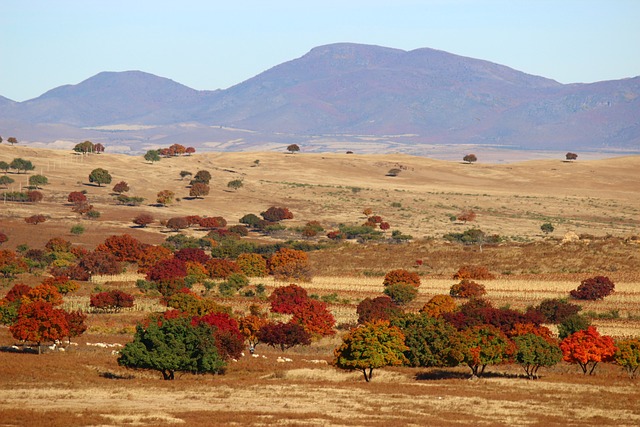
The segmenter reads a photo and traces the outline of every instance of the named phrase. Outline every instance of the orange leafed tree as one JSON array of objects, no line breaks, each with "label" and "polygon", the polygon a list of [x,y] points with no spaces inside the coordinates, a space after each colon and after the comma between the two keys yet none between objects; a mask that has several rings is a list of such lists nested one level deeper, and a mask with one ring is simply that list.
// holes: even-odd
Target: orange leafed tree
[{"label": "orange leafed tree", "polygon": [[400,283],[404,283],[419,287],[420,283],[420,276],[416,273],[412,272],[402,269],[395,269],[397,270],[392,270],[387,273],[384,278],[383,285],[388,286]]},{"label": "orange leafed tree", "polygon": [[307,253],[299,250],[285,248],[281,248],[276,253],[272,255],[268,261],[268,265],[269,273],[273,275],[279,281],[290,280],[311,281],[311,273]]},{"label": "orange leafed tree", "polygon": [[34,342],[38,345],[38,353],[40,353],[40,347],[43,342],[51,342],[61,340],[69,335],[67,319],[63,310],[54,308],[53,304],[43,301],[36,301],[31,303],[22,305],[18,313],[17,321],[9,328],[14,338],[25,342],[29,341]]},{"label": "orange leafed tree", "polygon": [[268,318],[251,314],[240,319],[239,323],[239,327],[240,331],[247,341],[252,348],[255,348],[259,342],[259,332],[261,328],[269,323]]},{"label": "orange leafed tree", "polygon": [[107,238],[104,243],[100,244],[96,249],[96,251],[110,252],[111,254],[115,255],[118,261],[125,262],[137,262],[141,257],[143,253],[143,244],[138,240],[127,234],[119,236],[114,235]]},{"label": "orange leafed tree", "polygon": [[592,375],[598,363],[612,361],[617,349],[613,339],[608,336],[602,336],[595,327],[590,326],[585,330],[577,331],[562,341],[560,347],[563,353],[563,360],[570,363],[578,364],[581,368],[584,374]]},{"label": "orange leafed tree", "polygon": [[23,305],[26,304],[32,303],[37,301],[46,302],[54,306],[62,305],[63,301],[62,295],[58,291],[57,287],[55,285],[43,283],[31,289],[27,294],[23,296]]},{"label": "orange leafed tree", "polygon": [[424,313],[432,317],[441,317],[443,313],[453,312],[457,306],[455,300],[451,296],[447,295],[435,295],[424,305],[420,311],[422,313]]}]

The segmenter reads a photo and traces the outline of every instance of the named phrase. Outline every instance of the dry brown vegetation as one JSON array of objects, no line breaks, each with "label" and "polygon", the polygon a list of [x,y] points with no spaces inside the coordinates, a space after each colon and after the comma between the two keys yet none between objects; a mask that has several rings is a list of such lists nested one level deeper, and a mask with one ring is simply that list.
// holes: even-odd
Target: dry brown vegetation
[{"label": "dry brown vegetation", "polygon": [[[328,231],[341,223],[358,225],[366,220],[362,212],[367,206],[391,224],[391,228],[414,236],[412,243],[343,243],[309,253],[314,279],[302,285],[313,295],[338,294],[330,308],[339,323],[353,322],[358,301],[381,294],[384,273],[397,267],[417,272],[423,277],[418,297],[408,308],[415,311],[436,294],[447,293],[458,267],[468,264],[487,266],[497,279],[481,281],[494,305],[521,309],[550,297],[564,297],[585,278],[604,273],[616,283],[616,292],[602,301],[582,302],[583,310],[610,317],[593,320],[602,333],[618,336],[640,336],[640,201],[638,197],[640,157],[585,161],[540,160],[505,164],[468,164],[397,155],[246,153],[207,153],[146,163],[141,157],[103,154],[86,156],[2,144],[0,159],[9,162],[17,156],[33,161],[37,172],[48,177],[44,201],[37,204],[3,203],[0,208],[0,230],[10,238],[1,248],[15,249],[20,243],[39,249],[52,237],[59,236],[91,249],[110,235],[127,233],[147,243],[161,243],[170,233],[156,222],[147,228],[132,228],[132,218],[145,211],[162,220],[181,215],[224,216],[233,225],[244,213],[260,213],[270,206],[287,206],[296,217],[284,223],[289,229],[317,219]],[[136,294],[136,307],[114,314],[90,313],[88,332],[65,351],[40,355],[0,351],[0,420],[2,425],[62,426],[151,425],[332,425],[355,426],[420,425],[639,425],[638,386],[616,365],[599,366],[597,376],[581,376],[578,368],[564,363],[543,371],[540,381],[525,380],[516,365],[492,366],[488,378],[469,382],[467,368],[440,370],[393,368],[376,371],[372,383],[363,383],[359,374],[340,372],[326,364],[340,340],[339,336],[283,353],[294,362],[277,363],[280,352],[258,345],[259,357],[245,357],[231,364],[223,376],[184,376],[167,383],[154,373],[124,370],[116,364],[115,347],[103,348],[91,345],[100,342],[124,344],[130,340],[134,325],[150,312],[163,310],[157,299],[140,296],[131,280],[122,278],[84,283],[80,291],[65,298],[65,308],[88,308],[89,295],[97,285],[104,289],[121,288]],[[109,170],[115,182],[127,181],[130,195],[147,199],[140,208],[115,205],[110,185],[99,187],[88,184],[90,170],[99,167]],[[504,243],[482,247],[445,243],[441,238],[444,233],[461,232],[473,226],[505,238]],[[204,199],[186,200],[189,190],[179,172],[207,169],[212,173],[211,192]],[[69,192],[86,190],[90,202],[102,215],[97,221],[82,218],[65,203]],[[183,200],[167,207],[150,206],[159,190],[169,189]],[[471,209],[478,215],[474,223],[462,224],[449,220],[463,209]],[[240,297],[221,301],[244,313],[255,300]],[[23,219],[38,212],[50,216],[46,224],[28,225]],[[27,186],[28,174],[13,174],[11,189]],[[0,327],[0,346],[15,344],[6,327]],[[268,292],[283,283],[266,278],[251,280],[265,285]],[[550,236],[543,236],[539,225],[550,221],[556,229]],[[243,178],[243,188],[229,192],[227,181]],[[69,228],[80,223],[87,229],[82,235],[72,235]],[[397,177],[384,176],[394,166],[402,170]],[[19,279],[28,284],[38,283],[39,278],[23,276]],[[582,238],[562,242],[569,231]],[[284,232],[282,238],[302,238],[297,234]],[[275,240],[252,233],[250,239]],[[205,233],[190,229],[183,232],[198,236]],[[1,296],[11,286],[6,282],[0,290]]]}]

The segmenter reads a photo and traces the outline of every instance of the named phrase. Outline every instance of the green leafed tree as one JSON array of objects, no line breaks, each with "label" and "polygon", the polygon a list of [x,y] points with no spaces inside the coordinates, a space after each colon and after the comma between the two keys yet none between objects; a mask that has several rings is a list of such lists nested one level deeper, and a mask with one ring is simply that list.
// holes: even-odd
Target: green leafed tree
[{"label": "green leafed tree", "polygon": [[10,184],[14,182],[15,182],[12,178],[6,175],[2,175],[4,176],[0,176],[0,186],[2,186],[6,188]]},{"label": "green leafed tree", "polygon": [[32,163],[31,161],[20,158],[15,158],[10,164],[10,169],[15,169],[18,173],[30,171],[35,169],[35,167]]},{"label": "green leafed tree", "polygon": [[112,182],[112,178],[108,171],[104,169],[100,168],[96,168],[90,173],[89,178],[90,183],[97,183],[99,187],[103,184],[108,184]]},{"label": "green leafed tree", "polygon": [[120,352],[118,364],[128,368],[153,370],[161,372],[165,380],[174,380],[176,372],[188,372],[198,374],[224,372],[225,362],[218,352],[215,341],[213,328],[207,324],[201,323],[192,327],[190,319],[184,318],[163,319],[160,326],[157,321],[151,321],[148,327],[137,326],[133,342],[125,345]]},{"label": "green leafed tree", "polygon": [[159,154],[158,150],[149,150],[144,154],[144,159],[148,162],[153,163],[161,160],[160,154]]},{"label": "green leafed tree", "polygon": [[236,179],[229,182],[228,181],[227,187],[235,191],[236,191],[244,186],[243,181],[239,179]]},{"label": "green leafed tree", "polygon": [[335,350],[332,364],[340,369],[361,371],[368,383],[372,378],[373,370],[389,366],[398,366],[408,362],[403,353],[409,349],[405,344],[405,337],[398,327],[390,326],[389,321],[372,321],[364,324],[354,329],[343,337],[343,344]]},{"label": "green leafed tree", "polygon": [[512,342],[496,327],[488,325],[481,325],[469,328],[460,333],[461,341],[463,348],[463,363],[466,363],[472,371],[472,376],[477,377],[483,375],[486,366],[501,363],[509,359],[514,350]]},{"label": "green leafed tree", "polygon": [[522,366],[526,374],[529,379],[538,379],[537,373],[540,367],[550,367],[560,362],[562,359],[563,354],[558,344],[535,334],[529,333],[513,338],[516,348],[514,356],[515,361]]},{"label": "green leafed tree", "polygon": [[44,185],[48,185],[48,178],[45,176],[41,175],[37,174],[39,175],[34,175],[30,176],[28,181],[30,186],[35,187],[35,189],[37,189]]}]

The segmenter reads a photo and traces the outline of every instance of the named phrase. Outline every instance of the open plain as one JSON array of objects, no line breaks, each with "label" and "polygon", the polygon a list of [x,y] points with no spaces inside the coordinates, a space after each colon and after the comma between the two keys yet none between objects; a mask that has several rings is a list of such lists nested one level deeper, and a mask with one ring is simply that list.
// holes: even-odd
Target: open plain
[{"label": "open plain", "polygon": [[[253,231],[246,239],[257,242],[304,240],[327,245],[309,253],[313,279],[301,284],[311,295],[334,295],[329,306],[339,325],[356,321],[356,306],[363,298],[381,295],[384,272],[400,267],[421,274],[419,296],[406,309],[415,312],[434,295],[448,293],[453,274],[463,265],[484,265],[497,277],[483,282],[494,306],[523,309],[544,299],[565,297],[585,278],[603,274],[615,282],[617,292],[601,301],[579,302],[601,332],[617,338],[640,335],[640,156],[569,162],[562,158],[496,164],[479,161],[473,164],[400,155],[319,154],[262,152],[234,153],[206,153],[169,158],[150,164],[140,156],[74,153],[1,144],[0,162],[20,157],[32,161],[37,169],[27,174],[8,173],[16,181],[0,191],[17,191],[27,186],[30,174],[44,174],[50,182],[41,189],[45,199],[37,204],[0,201],[0,229],[9,239],[0,249],[41,248],[53,237],[62,237],[77,246],[92,249],[111,235],[129,234],[143,242],[157,245],[173,234],[158,222],[172,217],[192,215],[225,217],[231,226],[247,213],[258,214],[271,206],[287,206],[295,217],[283,222],[287,229],[265,235]],[[80,290],[65,299],[65,307],[89,311],[89,329],[63,352],[46,352],[40,355],[8,351],[0,352],[0,426],[216,425],[287,426],[492,425],[634,426],[640,424],[639,381],[630,379],[618,365],[601,364],[593,376],[583,376],[578,367],[563,362],[543,371],[539,381],[526,380],[520,367],[514,364],[490,366],[486,377],[471,381],[467,367],[446,369],[385,368],[376,371],[371,382],[366,384],[359,373],[342,372],[328,365],[342,333],[284,353],[259,344],[256,357],[244,357],[230,364],[225,375],[182,375],[174,381],[163,381],[157,372],[126,370],[116,364],[118,346],[131,341],[135,324],[152,312],[165,310],[157,299],[140,293],[133,282],[118,277],[103,281],[83,282]],[[366,207],[390,223],[387,239],[395,229],[413,238],[401,243],[388,241],[330,243],[324,236],[305,239],[297,230],[310,221],[318,221],[327,232],[342,224],[361,225]],[[134,308],[113,314],[94,313],[89,310],[89,295],[97,288],[120,288],[137,295]],[[445,233],[460,233],[474,227],[500,237],[500,243],[465,246],[443,240]],[[181,171],[211,171],[211,192],[203,199],[192,199]],[[72,212],[66,198],[71,191],[84,191],[101,217],[91,220]],[[146,199],[139,207],[116,204],[111,188],[119,181],[128,182],[130,195]],[[238,313],[246,313],[250,304],[268,305],[263,299],[240,297],[219,299]],[[88,175],[94,168],[106,168],[113,177],[112,184],[99,187],[88,182]],[[180,200],[168,206],[156,206],[156,194],[163,189],[173,191]],[[158,220],[146,228],[133,227],[132,219],[144,211]],[[284,283],[268,278],[252,278],[252,285],[263,284],[269,292]],[[5,349],[16,343],[6,327],[0,327],[0,343]],[[467,223],[451,219],[464,210],[473,210],[478,217]],[[34,214],[47,215],[46,223],[28,225],[23,219]],[[33,286],[42,278],[23,274],[16,279]],[[0,297],[17,281],[4,280],[0,289]],[[227,182],[241,178],[243,187],[229,190]],[[180,232],[200,238],[206,233],[192,228]],[[539,227],[548,221],[556,229],[547,235]],[[79,236],[69,230],[78,223],[85,229]],[[278,356],[286,356],[292,362],[277,362]],[[390,169],[400,169],[396,176],[389,176]]]}]

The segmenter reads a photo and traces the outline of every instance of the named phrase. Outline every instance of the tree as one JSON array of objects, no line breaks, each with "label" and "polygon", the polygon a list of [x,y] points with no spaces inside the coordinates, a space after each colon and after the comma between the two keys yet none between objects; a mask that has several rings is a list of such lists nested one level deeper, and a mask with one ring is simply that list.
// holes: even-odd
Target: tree
[{"label": "tree", "polygon": [[121,235],[112,235],[105,239],[105,241],[96,247],[96,251],[108,252],[114,255],[118,261],[125,262],[136,262],[141,257],[144,247],[144,245],[140,241],[128,234]]},{"label": "tree", "polygon": [[192,176],[192,173],[188,171],[182,170],[184,171],[180,171],[180,174],[179,174],[182,180],[188,176]]},{"label": "tree", "polygon": [[554,230],[554,228],[552,224],[547,222],[548,223],[545,223],[540,226],[541,231],[546,234],[552,233]]},{"label": "tree", "polygon": [[243,181],[239,179],[236,179],[228,182],[227,187],[235,191],[236,191],[244,186]]},{"label": "tree", "polygon": [[67,200],[70,203],[77,205],[87,202],[87,198],[85,194],[82,192],[75,191],[69,193]]},{"label": "tree", "polygon": [[185,217],[174,217],[169,219],[166,223],[166,227],[176,232],[180,230],[185,229],[189,227],[189,223]]},{"label": "tree", "polygon": [[565,318],[562,322],[558,324],[558,335],[560,339],[564,339],[576,332],[585,330],[589,327],[591,323],[589,319],[585,316],[578,314],[573,314]]},{"label": "tree", "polygon": [[284,207],[278,207],[272,206],[265,211],[260,214],[264,219],[264,220],[272,222],[276,222],[287,219],[293,219],[293,215],[288,208]]},{"label": "tree", "polygon": [[90,183],[97,183],[100,188],[104,184],[108,184],[112,182],[112,178],[108,171],[104,169],[100,168],[96,168],[90,173],[89,178]]},{"label": "tree", "polygon": [[121,349],[117,364],[130,368],[155,370],[161,372],[165,380],[173,380],[176,372],[189,372],[198,374],[209,373],[224,373],[225,362],[219,354],[212,327],[204,323],[192,325],[189,319],[181,318],[161,320],[161,324],[152,321],[146,328],[139,325],[136,329],[133,342],[127,344]]},{"label": "tree", "polygon": [[27,200],[32,203],[37,203],[43,200],[43,194],[39,191],[31,191],[27,192]]},{"label": "tree", "polygon": [[111,291],[101,292],[90,296],[90,306],[99,310],[111,312],[117,312],[124,308],[132,308],[134,303],[134,298],[132,295],[120,290],[116,289]]},{"label": "tree", "polygon": [[80,284],[77,282],[72,280],[67,276],[54,276],[46,279],[42,281],[41,285],[47,285],[54,286],[58,292],[62,295],[66,295],[72,292],[76,291],[80,288]]},{"label": "tree", "polygon": [[394,284],[403,283],[409,284],[417,288],[420,284],[420,276],[416,273],[412,272],[402,269],[395,269],[397,270],[392,270],[386,273],[382,284],[386,287]]},{"label": "tree", "polygon": [[281,248],[268,259],[268,264],[269,273],[273,275],[275,279],[281,281],[290,280],[311,281],[311,274],[308,257],[307,253],[299,250],[285,248]]},{"label": "tree", "polygon": [[270,323],[266,317],[250,314],[240,319],[239,324],[239,330],[250,345],[250,349],[254,349],[260,341],[259,339],[259,335],[261,328]]},{"label": "tree", "polygon": [[188,146],[190,147],[186,147],[185,152],[188,156],[189,156],[197,151],[196,150],[194,147]]},{"label": "tree", "polygon": [[269,323],[262,326],[257,335],[258,340],[272,347],[278,347],[283,351],[289,348],[300,345],[311,345],[311,336],[301,325],[294,323],[279,323]]},{"label": "tree", "polygon": [[214,279],[226,279],[232,274],[237,273],[241,273],[240,269],[236,263],[230,260],[213,258],[207,262],[205,266],[210,277]]},{"label": "tree", "polygon": [[244,253],[240,254],[236,260],[237,265],[246,276],[251,277],[263,277],[267,275],[267,262],[265,258],[259,254],[251,253]]},{"label": "tree", "polygon": [[292,154],[296,154],[295,153],[300,151],[300,147],[296,144],[289,144],[286,149]]},{"label": "tree", "polygon": [[468,328],[460,333],[462,348],[462,361],[468,365],[472,371],[472,376],[476,377],[480,376],[484,373],[486,366],[501,363],[509,359],[514,350],[512,343],[499,328],[488,325],[480,325]]},{"label": "tree", "polygon": [[630,378],[634,378],[638,372],[640,365],[640,339],[636,338],[632,338],[619,341],[616,344],[617,349],[614,357],[616,364],[624,368]]},{"label": "tree", "polygon": [[123,181],[118,182],[120,183],[115,184],[113,188],[113,192],[119,194],[130,191],[129,190],[129,187],[127,182]]},{"label": "tree", "polygon": [[221,357],[225,360],[233,358],[234,359],[240,358],[244,349],[244,337],[239,329],[238,322],[227,313],[221,312],[212,312],[202,316],[193,318],[191,324],[195,326],[200,324],[204,324],[208,325],[214,329],[214,335],[216,346]]},{"label": "tree", "polygon": [[37,224],[45,222],[47,220],[46,216],[45,216],[41,214],[36,214],[38,215],[33,215],[24,219],[27,224],[37,225]]},{"label": "tree", "polygon": [[522,366],[526,374],[529,379],[538,379],[537,373],[540,367],[549,367],[554,365],[561,361],[563,355],[557,343],[531,333],[514,337],[515,350],[514,357],[515,361]]},{"label": "tree", "polygon": [[147,275],[147,280],[154,281],[171,280],[177,278],[184,278],[187,274],[185,261],[173,258],[165,259],[159,261],[148,270]]},{"label": "tree", "polygon": [[157,200],[156,198],[157,203],[163,206],[169,205],[169,204],[173,203],[175,194],[172,191],[168,190],[163,190],[157,193]]},{"label": "tree", "polygon": [[4,175],[2,176],[0,176],[0,186],[5,186],[3,187],[8,188],[8,185],[14,182],[15,182],[11,177]]},{"label": "tree", "polygon": [[96,154],[100,154],[104,152],[105,148],[103,144],[99,143],[98,143],[94,145],[94,151]]},{"label": "tree", "polygon": [[485,286],[468,279],[463,279],[457,284],[453,284],[450,288],[450,296],[457,298],[472,298],[479,297],[486,294]]},{"label": "tree", "polygon": [[578,155],[576,153],[568,152],[565,157],[566,157],[566,160],[571,161],[573,161],[577,159]]},{"label": "tree", "polygon": [[158,150],[149,150],[144,154],[144,159],[148,162],[153,163],[161,160]]},{"label": "tree", "polygon": [[22,159],[23,158],[14,158],[10,164],[11,169],[17,170],[19,174],[22,171],[27,172],[35,169],[35,167],[32,163],[31,161]]},{"label": "tree", "polygon": [[387,295],[397,304],[401,306],[407,304],[416,299],[418,292],[418,288],[408,283],[396,283],[385,287],[383,293]]},{"label": "tree", "polygon": [[138,215],[133,219],[133,223],[143,228],[144,228],[148,225],[153,223],[155,219],[154,218],[151,214],[146,213],[142,213]]},{"label": "tree", "polygon": [[466,265],[459,268],[458,270],[452,277],[457,280],[467,279],[484,280],[490,280],[495,279],[495,275],[489,272],[487,268],[483,266],[471,265]]},{"label": "tree", "polygon": [[447,313],[453,312],[456,308],[456,304],[454,300],[451,296],[447,295],[435,295],[421,308],[420,313],[423,313],[429,316],[437,318],[442,316],[442,314]]},{"label": "tree", "polygon": [[587,374],[592,375],[599,362],[605,362],[612,361],[617,349],[612,338],[608,336],[602,336],[595,327],[590,326],[585,330],[578,331],[563,340],[560,344],[564,361],[577,364],[581,367],[583,374]]},{"label": "tree", "polygon": [[87,315],[82,312],[78,310],[77,311],[67,312],[64,313],[65,315],[68,327],[68,341],[71,345],[71,338],[77,337],[81,335],[86,331],[88,327],[86,323]]},{"label": "tree", "polygon": [[10,164],[5,161],[0,161],[0,170],[4,172],[6,174],[11,167]]},{"label": "tree", "polygon": [[35,188],[36,189],[37,189],[41,186],[48,184],[48,179],[46,176],[40,175],[34,175],[30,176],[28,181],[30,186]]},{"label": "tree", "polygon": [[343,337],[343,343],[334,352],[333,365],[341,369],[350,370],[358,370],[362,372],[366,382],[371,381],[373,370],[389,366],[396,366],[404,364],[407,360],[403,353],[409,349],[405,344],[405,337],[398,327],[392,326],[386,321],[374,321],[362,325],[352,330]]},{"label": "tree", "polygon": [[88,153],[94,152],[94,144],[90,141],[85,141],[83,142],[75,145],[73,151],[81,153],[84,155]]},{"label": "tree", "polygon": [[18,143],[18,140],[14,137],[9,137],[7,140],[7,142],[13,146],[14,144]]},{"label": "tree", "polygon": [[477,156],[474,154],[468,154],[463,157],[463,161],[467,163],[471,164],[477,161]]},{"label": "tree", "polygon": [[210,172],[206,170],[199,170],[193,178],[190,184],[193,185],[197,183],[209,184],[212,177]]},{"label": "tree", "polygon": [[386,176],[395,177],[399,175],[401,171],[401,169],[397,168],[392,168],[387,172]]},{"label": "tree", "polygon": [[576,290],[569,291],[572,298],[584,300],[597,300],[602,299],[614,292],[615,285],[607,276],[597,276],[595,277],[583,280]]},{"label": "tree", "polygon": [[385,296],[379,296],[373,299],[367,297],[359,303],[356,309],[358,316],[358,324],[362,324],[373,321],[380,320],[388,321],[403,313],[398,305],[388,296],[384,295]]},{"label": "tree", "polygon": [[251,213],[245,215],[241,218],[239,220],[240,223],[252,227],[256,227],[262,220],[256,215]]},{"label": "tree", "polygon": [[210,190],[209,186],[206,184],[198,182],[192,185],[189,193],[190,197],[199,198],[204,198],[204,196],[208,195]]},{"label": "tree", "polygon": [[559,324],[564,322],[569,317],[578,313],[582,309],[581,306],[569,302],[565,299],[553,298],[555,299],[546,299],[542,301],[537,306],[533,308],[544,316],[544,322],[546,323]]},{"label": "tree", "polygon": [[452,326],[443,320],[434,318],[425,314],[417,314],[409,313],[394,318],[391,322],[391,326],[397,326],[405,336],[405,345],[409,348],[404,353],[409,365],[416,367],[451,367],[456,366],[460,363],[462,356],[457,330]]},{"label": "tree", "polygon": [[224,227],[227,225],[227,221],[222,217],[218,216],[219,217],[209,217],[199,218],[197,222],[199,226],[205,229],[215,229]]},{"label": "tree", "polygon": [[52,342],[60,340],[69,335],[68,325],[64,310],[54,308],[53,304],[42,300],[38,300],[27,303],[23,303],[19,310],[16,322],[10,326],[10,331],[16,340],[35,342],[38,347],[38,354],[41,354],[41,344],[44,342]]}]

